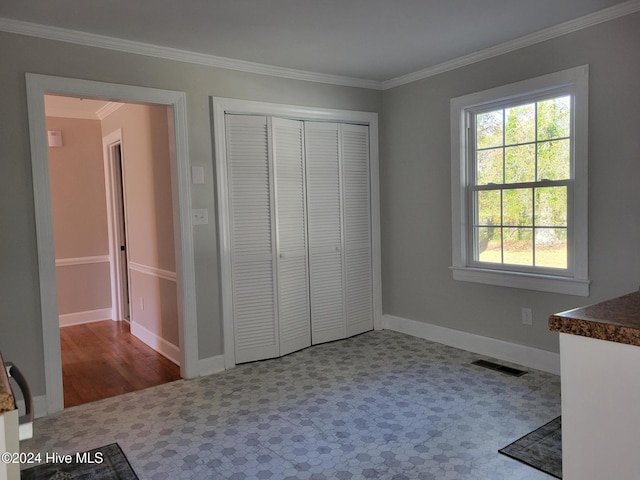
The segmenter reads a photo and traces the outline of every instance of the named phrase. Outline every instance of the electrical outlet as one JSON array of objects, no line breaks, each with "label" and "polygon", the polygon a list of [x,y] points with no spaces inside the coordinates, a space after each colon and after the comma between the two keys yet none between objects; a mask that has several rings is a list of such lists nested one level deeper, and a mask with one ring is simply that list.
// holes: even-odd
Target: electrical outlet
[{"label": "electrical outlet", "polygon": [[532,325],[532,312],[531,308],[529,308],[523,307],[521,311],[522,319],[522,324],[525,325]]}]

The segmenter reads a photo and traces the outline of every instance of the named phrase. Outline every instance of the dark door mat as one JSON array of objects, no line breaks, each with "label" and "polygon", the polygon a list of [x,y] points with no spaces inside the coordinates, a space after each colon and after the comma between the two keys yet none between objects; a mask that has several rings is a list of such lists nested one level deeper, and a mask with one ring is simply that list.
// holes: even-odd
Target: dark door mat
[{"label": "dark door mat", "polygon": [[562,477],[562,447],[561,424],[561,417],[559,416],[541,427],[522,437],[499,451],[501,453],[555,477],[561,479]]},{"label": "dark door mat", "polygon": [[48,463],[26,469],[21,472],[21,480],[70,480],[74,479],[91,480],[139,480],[118,444],[114,443],[81,453],[71,455],[72,461],[68,463]]}]

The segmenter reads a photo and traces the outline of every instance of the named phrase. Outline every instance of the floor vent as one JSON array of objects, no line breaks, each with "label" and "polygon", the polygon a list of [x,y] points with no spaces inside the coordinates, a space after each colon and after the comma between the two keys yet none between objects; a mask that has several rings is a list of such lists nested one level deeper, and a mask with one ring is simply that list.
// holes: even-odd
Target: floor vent
[{"label": "floor vent", "polygon": [[528,371],[521,370],[496,363],[484,360],[477,360],[472,362],[473,365],[475,365],[493,370],[512,376],[519,377],[525,375]]}]

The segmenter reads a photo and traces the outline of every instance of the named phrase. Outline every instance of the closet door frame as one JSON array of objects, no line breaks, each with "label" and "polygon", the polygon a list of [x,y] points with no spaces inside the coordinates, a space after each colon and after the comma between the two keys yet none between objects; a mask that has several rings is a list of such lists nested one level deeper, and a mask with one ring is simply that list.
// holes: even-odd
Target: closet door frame
[{"label": "closet door frame", "polygon": [[236,366],[231,271],[231,231],[229,211],[229,195],[225,118],[225,114],[258,115],[274,116],[304,121],[320,121],[366,125],[369,127],[371,226],[373,287],[373,321],[375,330],[383,329],[382,316],[381,264],[380,235],[380,211],[378,133],[378,113],[368,112],[319,108],[215,97],[211,97],[216,174],[218,227],[219,233],[220,272],[224,355],[225,369]]}]

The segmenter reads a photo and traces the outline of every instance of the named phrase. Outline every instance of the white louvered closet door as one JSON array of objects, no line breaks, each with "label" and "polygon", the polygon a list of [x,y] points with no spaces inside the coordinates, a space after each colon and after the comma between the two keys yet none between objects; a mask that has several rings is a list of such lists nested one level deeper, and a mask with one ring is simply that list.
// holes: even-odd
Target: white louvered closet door
[{"label": "white louvered closet door", "polygon": [[277,236],[277,266],[280,355],[284,355],[311,345],[311,338],[308,269],[307,258],[307,232],[305,190],[304,139],[303,122],[276,118],[272,118],[272,140],[276,202]]},{"label": "white louvered closet door", "polygon": [[339,125],[334,123],[305,122],[306,166],[307,195],[309,231],[309,253],[311,304],[312,343],[317,344],[346,337],[342,243],[342,209],[340,176]]},{"label": "white louvered closet door", "polygon": [[235,349],[235,361],[239,363],[279,356],[275,283],[275,266],[274,235],[272,225],[273,211],[272,176],[269,158],[267,118],[257,116],[225,115],[226,131],[231,239],[231,256]]},{"label": "white louvered closet door", "polygon": [[369,155],[369,132],[367,126],[342,124],[340,128],[341,132],[342,167],[343,177],[345,248],[346,300],[347,337],[373,329],[373,307],[372,260]]}]

